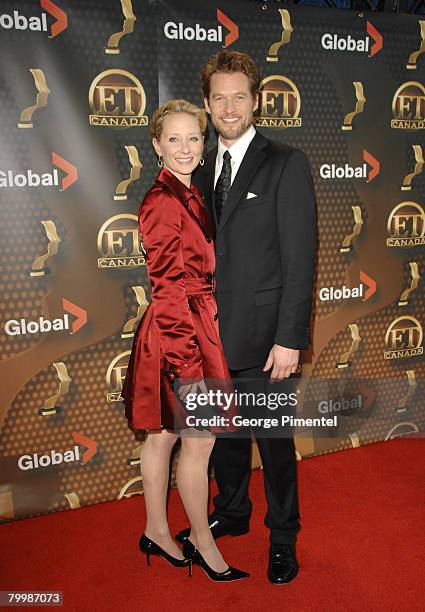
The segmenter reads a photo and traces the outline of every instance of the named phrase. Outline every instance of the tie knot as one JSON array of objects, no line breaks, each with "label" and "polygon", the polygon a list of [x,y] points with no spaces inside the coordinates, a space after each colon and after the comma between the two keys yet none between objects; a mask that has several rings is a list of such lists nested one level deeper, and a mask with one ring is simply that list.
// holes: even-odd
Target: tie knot
[{"label": "tie knot", "polygon": [[231,156],[228,150],[226,150],[223,155],[223,158],[224,162],[228,163],[231,159]]}]

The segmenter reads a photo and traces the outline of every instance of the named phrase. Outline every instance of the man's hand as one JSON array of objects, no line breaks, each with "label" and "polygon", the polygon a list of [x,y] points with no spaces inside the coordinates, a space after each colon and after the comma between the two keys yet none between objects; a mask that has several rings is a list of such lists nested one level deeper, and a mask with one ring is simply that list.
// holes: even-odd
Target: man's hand
[{"label": "man's hand", "polygon": [[275,344],[272,348],[269,354],[265,365],[262,371],[267,371],[272,368],[270,379],[270,383],[279,382],[288,377],[297,371],[300,351],[297,349],[286,348],[282,346]]}]

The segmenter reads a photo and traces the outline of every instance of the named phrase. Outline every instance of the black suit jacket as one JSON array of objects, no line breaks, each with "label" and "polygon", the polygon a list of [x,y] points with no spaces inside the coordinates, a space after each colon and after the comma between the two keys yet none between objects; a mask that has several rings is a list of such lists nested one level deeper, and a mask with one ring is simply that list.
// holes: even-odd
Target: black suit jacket
[{"label": "black suit jacket", "polygon": [[[214,203],[214,177],[217,146],[208,153],[204,166],[196,174],[195,181],[204,195],[215,225],[217,303],[220,334],[229,367],[235,370],[247,369],[263,365],[274,343],[290,348],[303,349],[309,345],[310,320],[315,263],[316,219],[314,189],[308,160],[302,151],[268,139],[257,132],[250,144],[237,173],[222,211],[220,223],[217,227]],[[257,197],[246,198],[249,191]]]}]

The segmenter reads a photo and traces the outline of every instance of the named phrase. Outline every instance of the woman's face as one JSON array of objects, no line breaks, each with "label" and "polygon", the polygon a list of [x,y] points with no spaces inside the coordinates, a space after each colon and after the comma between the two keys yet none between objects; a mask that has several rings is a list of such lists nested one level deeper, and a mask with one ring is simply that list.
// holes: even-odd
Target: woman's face
[{"label": "woman's face", "polygon": [[161,135],[159,139],[153,138],[153,145],[157,154],[162,156],[164,166],[170,170],[178,179],[188,186],[190,185],[191,175],[201,159],[203,148],[203,138],[197,117],[185,112],[180,112],[171,114],[165,118]]}]

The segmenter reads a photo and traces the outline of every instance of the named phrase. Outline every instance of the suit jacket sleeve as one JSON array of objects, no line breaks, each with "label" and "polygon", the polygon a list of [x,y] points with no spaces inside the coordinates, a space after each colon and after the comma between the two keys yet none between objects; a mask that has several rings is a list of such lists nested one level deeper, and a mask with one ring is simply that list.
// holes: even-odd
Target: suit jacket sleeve
[{"label": "suit jacket sleeve", "polygon": [[278,325],[275,336],[275,343],[288,348],[301,349],[307,348],[310,342],[310,322],[315,265],[316,235],[316,218],[314,189],[309,162],[303,151],[295,150],[290,155],[283,170],[279,184],[279,191],[277,209],[277,217],[281,257],[282,281],[282,293],[279,311]]},{"label": "suit jacket sleeve", "polygon": [[181,241],[181,228],[180,203],[171,195],[162,190],[150,192],[142,203],[139,213],[139,225],[147,255],[147,265],[151,288],[154,317],[162,350],[171,367],[168,373],[170,377],[189,378],[199,380],[203,378],[202,361],[192,317],[184,284],[184,262]]}]

